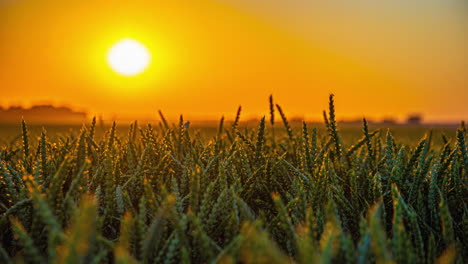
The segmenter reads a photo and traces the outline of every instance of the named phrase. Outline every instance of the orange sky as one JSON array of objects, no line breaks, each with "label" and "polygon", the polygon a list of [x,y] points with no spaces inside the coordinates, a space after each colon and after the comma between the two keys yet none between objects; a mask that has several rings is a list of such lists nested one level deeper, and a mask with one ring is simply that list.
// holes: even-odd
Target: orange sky
[{"label": "orange sky", "polygon": [[[351,1],[337,0],[322,1],[278,0],[118,1],[1,0],[0,9],[0,105],[48,103],[69,105],[108,117],[151,117],[157,109],[162,109],[170,118],[182,113],[189,118],[214,118],[223,115],[231,117],[240,103],[246,116],[268,113],[268,96],[271,92],[290,116],[298,115],[318,120],[327,103],[327,94],[335,92],[339,117],[346,118],[366,116],[373,118],[392,116],[403,118],[407,113],[420,112],[429,120],[446,121],[466,120],[468,115],[468,6],[461,0],[372,1],[368,0]],[[150,68],[142,74],[134,77],[123,77],[113,72],[106,63],[106,52],[117,40],[129,37],[141,41],[151,51],[153,59]]]}]

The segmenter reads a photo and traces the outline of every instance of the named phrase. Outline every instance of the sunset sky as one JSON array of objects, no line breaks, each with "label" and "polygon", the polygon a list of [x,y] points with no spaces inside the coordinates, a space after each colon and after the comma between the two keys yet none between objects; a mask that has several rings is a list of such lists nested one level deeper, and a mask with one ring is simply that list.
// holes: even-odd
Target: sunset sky
[{"label": "sunset sky", "polygon": [[[5,106],[47,103],[66,105],[110,118],[143,118],[154,117],[156,109],[162,109],[170,118],[181,114],[192,119],[217,118],[224,114],[231,119],[238,105],[242,105],[246,116],[262,115],[268,113],[268,97],[271,93],[290,116],[303,116],[308,119],[320,119],[321,111],[326,108],[328,93],[335,93],[339,118],[363,117],[380,118],[392,116],[402,119],[409,113],[423,113],[426,120],[448,122],[468,119],[468,2],[464,0],[202,0],[193,1],[165,0],[100,1],[79,0],[0,0],[0,104]],[[132,38],[144,44],[151,54],[151,65],[141,74],[134,76],[123,76],[111,70],[105,58],[112,45],[124,38]]]}]

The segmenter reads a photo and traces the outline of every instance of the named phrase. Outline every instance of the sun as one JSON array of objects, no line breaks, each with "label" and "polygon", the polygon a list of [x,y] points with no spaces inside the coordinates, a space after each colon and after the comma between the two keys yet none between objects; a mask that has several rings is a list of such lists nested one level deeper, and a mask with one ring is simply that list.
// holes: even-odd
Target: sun
[{"label": "sun", "polygon": [[109,50],[107,56],[107,61],[109,65],[113,70],[119,74],[126,76],[133,76],[143,72],[149,65],[151,60],[151,55],[148,49],[141,43],[133,39],[123,39],[113,45]]}]

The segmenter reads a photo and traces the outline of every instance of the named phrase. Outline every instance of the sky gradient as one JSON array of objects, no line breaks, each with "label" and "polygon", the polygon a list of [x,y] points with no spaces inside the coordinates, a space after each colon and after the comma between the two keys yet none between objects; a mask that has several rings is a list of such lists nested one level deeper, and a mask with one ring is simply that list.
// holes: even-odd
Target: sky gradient
[{"label": "sky gradient", "polygon": [[[189,1],[114,1],[0,0],[0,105],[49,103],[68,105],[110,118],[148,118],[154,116],[156,109],[162,109],[170,118],[182,114],[189,118],[214,118],[234,115],[238,104],[242,105],[246,116],[259,116],[268,112],[268,95],[272,93],[290,116],[302,116],[308,119],[320,119],[322,109],[326,109],[328,93],[335,93],[339,118],[363,117],[380,118],[391,116],[402,119],[409,113],[422,113],[428,121],[449,121],[468,120],[468,4],[462,0],[383,0],[379,1],[313,0],[211,0]],[[111,45],[123,38],[133,38],[145,44],[152,54],[152,64],[146,72],[134,77],[124,77],[112,72],[106,62],[106,54]]]}]

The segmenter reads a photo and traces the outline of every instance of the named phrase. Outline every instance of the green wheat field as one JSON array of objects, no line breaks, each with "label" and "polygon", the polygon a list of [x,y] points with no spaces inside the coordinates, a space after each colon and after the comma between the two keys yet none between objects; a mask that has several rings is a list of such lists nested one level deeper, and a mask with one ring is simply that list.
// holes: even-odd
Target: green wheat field
[{"label": "green wheat field", "polygon": [[270,99],[270,113],[254,125],[242,125],[240,107],[233,122],[220,121],[216,127],[193,127],[181,117],[179,124],[169,124],[161,113],[161,123],[152,125],[134,123],[128,127],[113,126],[101,127],[94,121],[81,127],[58,127],[47,130],[25,124],[2,129],[0,159],[0,263],[335,263],[465,263],[468,258],[468,168],[467,131],[463,122],[458,128],[429,130],[418,127],[387,128],[370,126],[364,118],[361,127],[341,127],[336,121],[334,101],[331,94],[328,110],[324,112],[324,123],[319,126],[289,122],[282,109]]}]

